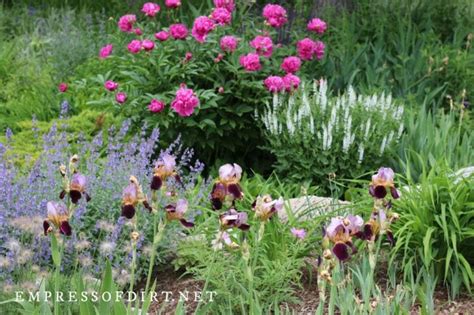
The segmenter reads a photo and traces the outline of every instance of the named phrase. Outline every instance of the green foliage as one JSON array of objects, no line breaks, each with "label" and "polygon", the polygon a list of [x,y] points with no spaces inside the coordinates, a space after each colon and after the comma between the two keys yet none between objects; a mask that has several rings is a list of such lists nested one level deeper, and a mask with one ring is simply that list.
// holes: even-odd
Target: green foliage
[{"label": "green foliage", "polygon": [[265,126],[268,143],[267,147],[276,157],[275,169],[281,178],[295,182],[309,180],[321,186],[322,193],[329,194],[330,188],[330,178],[334,173],[337,178],[347,179],[361,176],[373,169],[375,165],[381,165],[388,157],[388,148],[396,146],[401,133],[400,123],[402,119],[403,107],[393,102],[391,96],[386,96],[382,94],[370,96],[356,95],[352,87],[342,96],[335,98],[331,98],[325,81],[321,81],[318,88],[315,81],[313,89],[306,86],[301,88],[301,92],[294,95],[289,98],[275,96],[273,104],[267,106],[267,111],[260,118]]},{"label": "green foliage", "polygon": [[8,155],[12,157],[17,166],[21,169],[32,164],[41,152],[38,148],[42,148],[43,140],[41,136],[47,134],[53,125],[56,125],[58,128],[67,132],[68,140],[72,147],[72,151],[77,150],[76,144],[79,138],[92,139],[100,130],[106,130],[113,125],[116,125],[123,119],[119,116],[115,116],[110,113],[102,113],[97,111],[85,110],[78,115],[65,119],[56,119],[49,122],[44,122],[32,120],[24,121],[18,123],[18,128],[21,132],[15,133],[11,141],[7,141],[5,136],[0,136],[0,143],[8,143],[10,147]]},{"label": "green foliage", "polygon": [[57,91],[58,82],[65,81],[73,73],[76,67],[92,56],[97,56],[98,48],[105,41],[106,19],[104,15],[96,14],[90,14],[84,11],[77,11],[70,9],[55,9],[41,10],[28,8],[19,6],[8,10],[0,4],[0,14],[2,18],[0,24],[0,82],[2,89],[0,93],[0,130],[4,130],[8,127],[15,131],[19,130],[17,122],[31,119],[34,114],[39,121],[47,121],[56,117],[59,112],[61,100]]},{"label": "green foliage", "polygon": [[[184,22],[190,28],[195,17],[209,10],[206,6],[199,7],[189,3],[190,11],[179,11],[168,14],[160,13],[160,19],[144,20],[139,14],[137,25],[145,35],[125,34],[116,30],[113,34],[114,55],[97,64],[97,69],[88,66],[91,72],[81,71],[84,77],[78,76],[73,89],[75,95],[81,99],[74,103],[83,103],[88,98],[87,105],[97,107],[106,107],[131,118],[135,126],[149,125],[158,126],[167,131],[163,135],[164,140],[173,141],[178,134],[182,135],[183,143],[195,148],[200,158],[209,164],[213,164],[220,160],[227,161],[231,159],[247,166],[268,170],[267,155],[258,148],[262,143],[261,131],[253,120],[254,111],[260,109],[262,103],[270,97],[263,84],[263,79],[272,74],[280,73],[280,64],[283,57],[296,53],[294,42],[274,50],[272,58],[261,58],[262,71],[247,74],[239,63],[239,56],[255,49],[249,47],[248,42],[260,33],[257,29],[264,26],[260,17],[255,21],[247,19],[244,13],[246,6],[241,4],[234,16],[233,27],[217,27],[208,37],[205,43],[199,43],[191,36],[186,40],[169,40],[165,42],[156,41],[154,51],[132,54],[126,50],[126,45],[133,39],[153,39],[153,35],[157,30],[166,29],[171,23]],[[179,87],[183,83],[195,91],[200,101],[200,105],[191,117],[180,117],[169,107]],[[240,37],[239,48],[233,53],[224,54],[221,61],[216,59],[222,52],[219,46],[221,36],[232,34]],[[119,89],[127,93],[128,99],[124,105],[116,104],[113,93],[107,93],[103,86],[105,80],[113,80],[119,83]],[[163,113],[151,114],[147,106],[153,98],[164,101],[167,105]],[[307,62],[304,67],[310,69],[313,77],[315,64]],[[267,30],[275,42],[277,33],[273,30]],[[192,53],[192,60],[184,60],[187,52]]]},{"label": "green foliage", "polygon": [[407,113],[405,121],[405,130],[400,142],[396,156],[397,159],[392,162],[393,167],[402,173],[409,173],[412,178],[416,181],[424,173],[440,164],[445,164],[454,170],[473,165],[474,161],[474,135],[472,127],[472,118],[469,117],[470,112],[465,111],[458,113],[453,110],[446,114],[442,113],[437,114],[433,114],[422,108],[419,111],[413,110]]},{"label": "green foliage", "polygon": [[393,205],[400,214],[400,219],[394,226],[395,237],[397,243],[393,250],[392,260],[401,259],[404,265],[428,271],[433,270],[434,274],[438,275],[438,280],[449,287],[452,297],[458,296],[461,284],[466,290],[470,291],[474,282],[474,274],[471,267],[474,262],[473,250],[474,228],[474,176],[463,178],[446,167],[438,166],[423,173],[419,180],[419,186],[412,180],[408,171],[408,181],[410,187],[402,190],[402,197]]},{"label": "green foliage", "polygon": [[410,100],[416,104],[427,103],[432,109],[450,105],[444,99],[444,95],[459,96],[464,89],[468,89],[468,95],[472,97],[474,82],[474,74],[471,70],[474,63],[474,55],[472,49],[473,9],[472,2],[462,0],[446,2],[442,0],[428,1],[375,1],[363,0],[354,3],[355,7],[353,11],[341,10],[337,11],[333,8],[328,8],[322,16],[329,22],[328,37],[328,57],[323,60],[323,73],[330,74],[330,84],[337,90],[343,90],[349,83],[364,91],[383,90],[391,92],[394,97]]}]

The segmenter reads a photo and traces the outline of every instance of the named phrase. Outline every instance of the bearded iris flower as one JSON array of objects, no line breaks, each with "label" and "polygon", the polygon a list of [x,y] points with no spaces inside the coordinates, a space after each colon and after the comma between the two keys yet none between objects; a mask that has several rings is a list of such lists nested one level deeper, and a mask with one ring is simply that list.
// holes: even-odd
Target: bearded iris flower
[{"label": "bearded iris flower", "polygon": [[60,165],[60,172],[63,178],[63,189],[60,194],[60,199],[64,199],[67,193],[69,195],[70,199],[73,204],[77,204],[80,199],[84,196],[88,203],[91,199],[91,198],[86,191],[87,182],[87,178],[82,174],[77,171],[77,164],[79,160],[78,155],[74,155],[70,158],[69,167],[69,174],[72,174],[70,182],[69,180],[68,173],[65,165]]},{"label": "bearded iris flower", "polygon": [[183,226],[189,228],[194,227],[194,223],[186,220],[184,216],[188,209],[188,202],[184,199],[180,199],[175,203],[177,204],[170,204],[165,207],[167,221],[171,221],[175,220],[180,221],[180,222]]},{"label": "bearded iris flower", "polygon": [[377,174],[372,176],[372,181],[369,187],[369,192],[372,197],[379,199],[383,199],[387,194],[387,190],[389,190],[391,194],[394,199],[399,199],[399,193],[394,185],[394,171],[390,168],[385,168],[383,167],[379,169]]},{"label": "bearded iris flower", "polygon": [[140,202],[144,207],[150,211],[153,211],[149,204],[136,177],[131,176],[129,185],[123,190],[122,199],[122,211],[121,215],[131,220],[134,216],[136,211],[136,207]]},{"label": "bearded iris flower", "polygon": [[47,219],[43,223],[44,234],[46,235],[50,232],[53,231],[53,227],[57,229],[60,233],[69,236],[72,234],[72,229],[69,223],[69,212],[66,205],[61,202],[57,202],[51,201],[47,203]]},{"label": "bearded iris flower", "polygon": [[69,187],[69,193],[71,200],[72,203],[77,204],[78,202],[81,198],[83,195],[86,199],[86,201],[90,201],[91,199],[89,195],[87,194],[86,190],[86,186],[87,180],[85,176],[81,174],[77,173],[74,173],[72,177]]},{"label": "bearded iris flower", "polygon": [[234,163],[235,164],[226,164],[220,167],[219,172],[219,178],[214,185],[211,194],[211,198],[212,206],[214,210],[218,210],[222,209],[225,201],[231,201],[233,206],[235,199],[243,199],[243,194],[242,190],[240,186],[240,181],[242,173],[242,169],[239,165]]},{"label": "bearded iris flower", "polygon": [[266,221],[271,218],[274,214],[282,209],[284,205],[284,201],[281,197],[274,201],[270,195],[264,195],[263,197],[261,196],[257,197],[256,201],[253,203],[252,207],[255,212],[256,217],[262,221]]},{"label": "bearded iris flower", "polygon": [[247,213],[243,212],[239,212],[233,208],[229,210],[220,215],[219,219],[220,221],[221,230],[226,230],[232,228],[237,228],[245,231],[249,229],[250,227],[247,223],[248,218]]},{"label": "bearded iris flower", "polygon": [[340,217],[332,218],[330,223],[325,230],[325,234],[324,239],[325,243],[331,242],[334,244],[332,251],[339,260],[343,261],[347,260],[350,256],[349,250],[350,248],[353,255],[356,251],[356,249],[352,241],[352,236],[360,236],[362,232],[362,228],[364,225],[364,220],[359,216],[350,215],[345,218]]},{"label": "bearded iris flower", "polygon": [[390,212],[387,213],[384,209],[377,209],[379,210],[374,210],[369,221],[365,224],[364,228],[363,239],[370,241],[375,241],[378,236],[385,233],[389,242],[392,247],[395,243],[395,241],[390,226],[392,222],[398,219],[398,214]]},{"label": "bearded iris flower", "polygon": [[159,190],[168,177],[174,177],[180,183],[180,179],[175,169],[176,167],[176,158],[171,155],[166,153],[161,156],[155,165],[153,177],[150,187],[153,190]]}]

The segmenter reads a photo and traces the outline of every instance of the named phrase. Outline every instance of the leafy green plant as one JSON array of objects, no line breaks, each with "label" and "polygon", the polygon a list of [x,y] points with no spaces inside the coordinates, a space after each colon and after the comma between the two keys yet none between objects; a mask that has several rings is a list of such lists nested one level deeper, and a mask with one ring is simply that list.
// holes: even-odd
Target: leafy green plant
[{"label": "leafy green plant", "polygon": [[457,111],[452,110],[446,114],[443,113],[435,114],[428,112],[422,107],[419,111],[413,110],[409,111],[405,116],[404,127],[404,132],[402,136],[392,164],[398,170],[402,173],[408,173],[415,182],[424,173],[440,164],[445,164],[455,170],[472,165],[474,160],[474,152],[472,148],[474,145],[474,134],[472,130],[472,121],[469,120],[469,111],[462,112],[463,118]]},{"label": "leafy green plant", "polygon": [[470,291],[474,282],[474,274],[471,267],[474,262],[473,251],[474,225],[474,176],[463,177],[447,167],[440,165],[425,172],[421,175],[418,186],[407,171],[409,188],[402,190],[402,197],[394,203],[400,214],[400,220],[394,224],[395,237],[397,243],[393,250],[391,261],[402,259],[404,265],[429,271],[433,268],[434,274],[439,276],[439,282],[448,286],[452,297],[458,296],[461,284],[466,290]]}]

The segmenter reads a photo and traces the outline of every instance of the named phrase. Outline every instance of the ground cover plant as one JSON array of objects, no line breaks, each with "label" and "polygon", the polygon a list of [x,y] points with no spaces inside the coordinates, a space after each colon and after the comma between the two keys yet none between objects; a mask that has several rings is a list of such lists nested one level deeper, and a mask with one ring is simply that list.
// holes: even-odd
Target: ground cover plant
[{"label": "ground cover plant", "polygon": [[327,3],[302,0],[294,1],[175,0],[94,2],[83,0],[72,3],[44,0],[28,2],[2,2],[0,10],[0,122],[0,314],[404,314],[469,313],[473,306],[473,190],[472,57],[472,4],[465,1],[363,1],[337,0]]}]

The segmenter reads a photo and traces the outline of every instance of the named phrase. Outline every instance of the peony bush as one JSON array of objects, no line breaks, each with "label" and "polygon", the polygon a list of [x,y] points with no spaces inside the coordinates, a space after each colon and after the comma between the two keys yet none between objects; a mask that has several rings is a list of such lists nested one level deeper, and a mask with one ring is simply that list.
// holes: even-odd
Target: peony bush
[{"label": "peony bush", "polygon": [[170,142],[180,134],[185,144],[194,147],[205,161],[213,162],[216,156],[228,159],[232,156],[239,156],[251,166],[261,144],[261,131],[252,118],[255,110],[260,110],[259,105],[273,93],[292,93],[299,88],[303,68],[311,69],[311,77],[325,53],[325,45],[317,39],[325,32],[327,25],[319,19],[310,20],[304,36],[295,35],[294,41],[285,44],[277,41],[277,32],[288,20],[285,8],[275,4],[266,5],[255,22],[245,18],[245,5],[239,5],[232,1],[216,1],[213,9],[196,18],[190,23],[182,19],[179,13],[181,2],[167,1],[164,6],[154,3],[145,3],[141,12],[125,14],[118,19],[115,33],[110,34],[110,41],[100,50],[95,74],[70,83],[71,87],[67,92],[67,97],[87,99],[88,106],[102,106],[131,118],[135,126],[147,125],[165,128],[164,140]]}]

